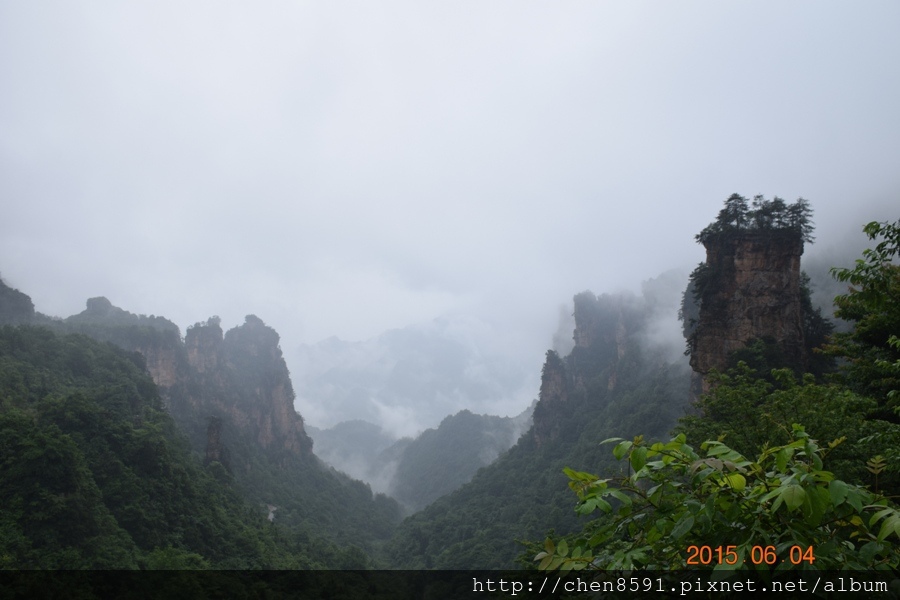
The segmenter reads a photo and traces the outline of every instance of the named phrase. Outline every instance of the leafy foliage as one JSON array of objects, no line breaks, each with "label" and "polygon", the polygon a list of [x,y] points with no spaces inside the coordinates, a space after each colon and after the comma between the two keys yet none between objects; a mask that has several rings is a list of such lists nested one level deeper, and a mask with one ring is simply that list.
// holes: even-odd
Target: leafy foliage
[{"label": "leafy foliage", "polygon": [[[876,454],[891,454],[900,433],[895,425],[887,422],[868,420],[864,416],[874,408],[875,402],[841,386],[816,384],[812,375],[807,374],[800,383],[790,370],[772,370],[770,378],[763,378],[742,362],[737,367],[724,374],[710,373],[711,390],[696,403],[697,414],[682,417],[676,430],[693,439],[718,439],[744,455],[753,455],[766,446],[789,443],[792,435],[792,424],[797,421],[808,423],[807,429],[813,438],[830,440],[844,438],[845,442],[833,450],[829,459],[833,470],[843,480],[872,483],[864,468],[865,460]],[[893,477],[885,481],[893,486]]]},{"label": "leafy foliage", "polygon": [[705,245],[715,238],[729,237],[741,232],[768,233],[784,232],[796,235],[808,243],[813,243],[814,226],[811,220],[812,210],[807,200],[801,198],[789,205],[779,197],[768,200],[758,194],[752,201],[752,207],[748,205],[747,199],[737,194],[732,194],[725,202],[715,221],[702,230],[696,237],[697,241]]},{"label": "leafy foliage", "polygon": [[896,413],[900,405],[897,393],[900,387],[900,344],[896,341],[900,332],[900,266],[897,261],[900,250],[900,220],[893,223],[872,221],[863,228],[870,240],[880,240],[874,247],[865,250],[852,268],[835,268],[830,271],[836,279],[851,285],[847,293],[835,298],[836,310],[835,315],[854,324],[853,331],[835,334],[826,350],[829,355],[845,359],[843,367],[846,383],[859,392],[877,399],[880,409],[874,416],[899,422]]},{"label": "leafy foliage", "polygon": [[163,407],[140,357],[80,335],[59,336],[46,329],[33,327],[4,327],[0,329],[0,503],[0,567],[7,568],[229,568],[311,568],[340,565],[339,556],[343,550],[327,543],[318,544],[321,552],[311,561],[306,552],[292,553],[291,540],[280,537],[258,508],[247,504],[238,494],[231,477],[215,462],[204,469],[189,455],[187,445]]},{"label": "leafy foliage", "polygon": [[569,540],[545,540],[544,549],[533,557],[540,569],[690,569],[685,551],[691,546],[707,546],[721,551],[696,564],[698,568],[714,568],[718,570],[769,569],[778,561],[775,571],[802,568],[833,569],[896,569],[900,562],[900,511],[884,498],[864,488],[838,479],[824,468],[823,460],[840,439],[823,448],[795,423],[790,442],[765,448],[753,461],[719,441],[703,442],[700,454],[687,444],[683,433],[665,443],[646,444],[640,436],[629,442],[616,437],[615,458],[626,461],[633,473],[615,480],[566,469],[570,487],[578,496],[577,512],[586,516],[599,511],[602,515],[588,524],[582,533]]}]

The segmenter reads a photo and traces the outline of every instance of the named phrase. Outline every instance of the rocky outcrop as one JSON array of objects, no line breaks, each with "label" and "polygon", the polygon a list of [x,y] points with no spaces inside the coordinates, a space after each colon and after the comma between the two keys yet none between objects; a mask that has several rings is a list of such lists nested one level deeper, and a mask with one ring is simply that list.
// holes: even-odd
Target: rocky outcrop
[{"label": "rocky outcrop", "polygon": [[177,385],[180,380],[185,376],[186,372],[181,360],[180,341],[176,334],[167,339],[158,336],[154,339],[137,344],[132,349],[140,353],[144,358],[147,369],[157,386],[162,389],[167,389]]},{"label": "rocky outcrop", "polygon": [[1,279],[0,282],[0,325],[13,324],[25,324],[32,323],[35,318],[35,310],[31,298],[27,295],[6,285]]},{"label": "rocky outcrop", "polygon": [[188,329],[185,336],[185,342],[188,364],[198,373],[214,373],[218,367],[220,348],[224,338],[218,317],[213,317],[203,324],[199,323]]},{"label": "rocky outcrop", "polygon": [[701,268],[701,276],[695,279],[699,309],[696,325],[690,338],[691,366],[703,379],[703,392],[708,389],[705,378],[711,369],[724,370],[731,354],[756,338],[771,340],[780,346],[789,362],[801,367],[806,363],[801,296],[800,258],[803,252],[803,238],[793,231],[744,231],[727,236],[714,236],[703,241],[707,254],[706,266]]},{"label": "rocky outcrop", "polygon": [[610,391],[615,388],[617,379],[617,364],[626,352],[626,343],[629,332],[629,323],[632,319],[627,307],[635,303],[635,298],[629,296],[604,294],[598,297],[587,291],[574,296],[574,310],[575,328],[573,335],[575,346],[568,358],[572,371],[574,388],[582,392],[588,391],[589,385],[596,385],[599,381],[598,376],[601,371],[605,373],[603,384]]},{"label": "rocky outcrop", "polygon": [[568,412],[565,405],[569,399],[570,376],[566,369],[563,361],[555,351],[550,350],[546,352],[546,357],[542,372],[540,393],[539,400],[534,410],[533,421],[533,437],[539,447],[558,437],[560,429],[560,416]]},{"label": "rocky outcrop", "polygon": [[609,393],[615,390],[619,380],[620,366],[628,353],[630,336],[638,331],[644,318],[642,313],[644,302],[629,294],[604,295],[598,296],[586,290],[573,298],[575,327],[573,332],[574,348],[563,360],[555,351],[548,351],[542,373],[540,396],[534,412],[534,439],[539,447],[559,436],[565,423],[571,419],[576,409],[569,400],[576,397],[582,402],[598,404],[605,402]]},{"label": "rocky outcrop", "polygon": [[253,435],[256,442],[265,450],[297,456],[309,456],[312,451],[312,441],[305,432],[302,419],[293,406],[294,394],[287,367],[280,348],[278,334],[255,315],[248,315],[243,325],[228,331],[221,345],[220,359],[231,380],[231,387],[241,393],[227,409],[235,423]]},{"label": "rocky outcrop", "polygon": [[[64,320],[68,327],[141,354],[167,408],[188,434],[196,451],[209,457],[211,452],[221,458],[221,449],[230,445],[245,447],[251,445],[259,448],[279,465],[295,459],[302,461],[312,460],[312,441],[305,433],[302,419],[293,407],[294,395],[288,370],[279,347],[279,335],[258,317],[249,315],[244,324],[224,334],[217,316],[188,328],[182,342],[177,326],[164,318],[139,316],[116,307],[106,298],[90,298],[84,312]],[[249,459],[236,455],[231,457],[236,466]],[[218,425],[206,428],[211,419]],[[215,444],[209,445],[214,432]]]},{"label": "rocky outcrop", "polygon": [[564,364],[556,352],[552,351],[548,351],[542,373],[540,393],[540,399],[552,404],[564,402],[568,401],[568,388],[567,375]]}]

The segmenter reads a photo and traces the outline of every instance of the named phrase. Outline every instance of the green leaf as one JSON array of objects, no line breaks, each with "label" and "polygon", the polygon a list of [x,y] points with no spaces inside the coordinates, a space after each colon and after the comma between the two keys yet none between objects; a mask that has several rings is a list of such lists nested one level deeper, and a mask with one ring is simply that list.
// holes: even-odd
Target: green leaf
[{"label": "green leaf", "polygon": [[801,486],[794,484],[785,487],[779,496],[783,499],[789,510],[793,511],[801,507],[808,494],[806,492]]},{"label": "green leaf", "polygon": [[828,492],[831,496],[831,505],[838,506],[847,499],[847,484],[839,479],[836,479],[828,484]]},{"label": "green leaf", "polygon": [[695,520],[689,513],[680,520],[676,524],[672,530],[670,536],[673,540],[678,540],[684,536],[693,527]]},{"label": "green leaf", "polygon": [[846,496],[846,501],[855,509],[857,513],[862,512],[863,506],[863,501],[860,490],[856,489],[852,489],[852,490],[848,488]]},{"label": "green leaf", "polygon": [[609,490],[609,494],[624,504],[628,505],[632,504],[632,500],[630,497],[619,490],[615,489]]},{"label": "green leaf", "polygon": [[716,444],[709,449],[707,453],[708,456],[718,456],[732,451],[729,447],[722,444]]},{"label": "green leaf", "polygon": [[887,538],[892,533],[893,533],[900,538],[900,514],[894,514],[883,522],[878,535],[878,540],[881,541]]},{"label": "green leaf", "polygon": [[860,548],[859,557],[861,562],[865,564],[870,564],[873,560],[876,554],[880,548],[880,545],[876,542],[868,542]]},{"label": "green leaf", "polygon": [[794,452],[792,448],[782,448],[776,455],[776,467],[780,473],[786,473],[788,461],[792,458]]},{"label": "green leaf", "polygon": [[746,479],[741,474],[737,473],[733,473],[726,476],[725,479],[730,487],[736,491],[740,492],[744,490],[746,486]]},{"label": "green leaf", "polygon": [[597,476],[593,474],[574,470],[568,467],[564,467],[563,472],[573,481],[578,481],[591,483],[598,480]]},{"label": "green leaf", "polygon": [[646,459],[647,451],[646,447],[639,446],[633,449],[631,455],[631,464],[632,468],[636,471],[640,471],[646,464]]},{"label": "green leaf", "polygon": [[557,548],[557,555],[564,557],[568,554],[568,545],[565,538],[558,543]]},{"label": "green leaf", "polygon": [[888,515],[897,512],[891,508],[886,508],[879,511],[872,516],[869,523],[869,527],[874,527],[875,523],[884,517]]},{"label": "green leaf", "polygon": [[824,515],[831,505],[830,500],[830,492],[823,487],[815,486],[807,490],[808,497],[804,505],[806,523],[814,527],[818,527]]},{"label": "green leaf", "polygon": [[811,456],[813,463],[814,469],[821,471],[823,468],[823,463],[818,453],[813,453]]},{"label": "green leaf", "polygon": [[632,441],[622,441],[614,447],[613,452],[614,457],[618,460],[620,460],[626,455],[633,445]]}]

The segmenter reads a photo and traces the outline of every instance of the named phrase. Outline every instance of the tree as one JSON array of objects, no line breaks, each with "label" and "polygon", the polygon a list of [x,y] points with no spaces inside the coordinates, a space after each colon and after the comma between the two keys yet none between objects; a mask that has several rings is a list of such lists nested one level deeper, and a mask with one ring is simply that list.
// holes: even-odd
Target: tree
[{"label": "tree", "polygon": [[581,534],[566,540],[545,539],[543,550],[533,557],[539,568],[564,571],[587,569],[650,569],[659,570],[701,568],[721,570],[866,569],[896,569],[900,563],[900,550],[895,542],[900,536],[900,511],[883,497],[862,487],[843,481],[824,469],[823,459],[842,441],[838,439],[823,448],[795,423],[790,443],[765,448],[754,462],[717,440],[702,443],[703,456],[687,444],[683,433],[666,443],[647,444],[640,436],[629,442],[615,438],[614,457],[626,460],[632,474],[614,479],[566,469],[570,487],[578,496],[577,512],[586,516],[599,511],[602,515],[587,524]]},{"label": "tree", "polygon": [[826,347],[827,354],[847,360],[844,366],[845,381],[851,388],[878,401],[880,409],[873,416],[899,422],[896,412],[900,406],[896,391],[900,388],[900,371],[895,367],[900,359],[900,345],[893,342],[900,333],[900,266],[896,261],[900,251],[900,220],[893,222],[870,222],[863,229],[871,241],[881,239],[874,248],[867,249],[851,268],[832,268],[831,273],[837,280],[851,284],[848,293],[835,298],[836,310],[835,315],[854,324],[852,332],[833,334],[832,343]]},{"label": "tree", "polygon": [[804,242],[810,243],[814,241],[813,233],[812,210],[808,201],[802,198],[790,205],[777,196],[769,201],[759,194],[752,199],[752,208],[747,199],[737,194],[732,194],[725,202],[715,221],[702,230],[696,237],[697,241],[704,244],[716,237],[734,235],[741,232],[753,232],[758,233],[790,231],[799,235]]}]

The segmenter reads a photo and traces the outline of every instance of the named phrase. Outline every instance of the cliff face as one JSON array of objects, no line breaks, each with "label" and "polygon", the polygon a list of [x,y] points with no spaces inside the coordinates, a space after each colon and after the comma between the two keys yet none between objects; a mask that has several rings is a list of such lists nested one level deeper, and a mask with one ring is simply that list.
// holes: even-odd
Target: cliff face
[{"label": "cliff face", "polygon": [[699,314],[691,343],[691,366],[703,379],[703,391],[707,390],[705,376],[712,369],[724,370],[731,353],[744,347],[747,342],[756,338],[771,339],[781,347],[788,361],[801,367],[806,364],[801,296],[800,258],[803,252],[803,241],[799,235],[788,232],[742,232],[736,235],[715,237],[704,241],[707,253],[705,273],[699,284]]},{"label": "cliff face", "polygon": [[[96,337],[108,340],[128,350],[140,353],[170,412],[188,434],[196,451],[209,454],[209,432],[206,427],[212,418],[215,422],[215,455],[219,455],[231,445],[257,446],[279,465],[294,458],[304,461],[312,458],[312,441],[305,433],[302,419],[293,406],[294,395],[287,367],[280,352],[278,334],[253,315],[248,316],[244,324],[224,334],[217,316],[188,328],[183,343],[175,324],[160,318],[134,315],[114,306],[105,298],[89,299],[86,311],[65,321],[70,327]],[[237,468],[247,457],[231,454]]]},{"label": "cliff face", "polygon": [[161,389],[169,389],[177,385],[187,374],[183,360],[183,352],[180,352],[180,341],[176,334],[162,339],[154,339],[143,341],[128,349],[136,351],[143,356],[148,370],[157,386]]},{"label": "cliff face", "polygon": [[191,367],[199,374],[214,373],[220,364],[218,358],[224,336],[218,318],[212,317],[204,324],[197,324],[189,329],[186,333],[184,342],[187,354],[187,360]]},{"label": "cliff face", "polygon": [[254,435],[256,441],[263,449],[301,456],[311,455],[312,442],[305,432],[302,419],[293,406],[294,394],[287,367],[280,351],[278,334],[255,316],[248,315],[243,325],[228,331],[221,346],[220,359],[231,378],[231,386],[241,392],[237,399],[228,409],[236,423],[245,424]]},{"label": "cliff face", "polygon": [[629,335],[639,330],[642,322],[641,311],[642,301],[630,296],[604,294],[599,297],[586,290],[573,298],[575,326],[573,337],[575,346],[565,359],[561,359],[556,352],[549,351],[543,368],[539,400],[534,412],[534,438],[539,447],[560,436],[562,426],[576,409],[569,400],[574,396],[589,402],[603,402],[607,395],[616,389],[620,368],[628,353]]},{"label": "cliff face", "polygon": [[540,447],[557,438],[560,432],[560,414],[566,412],[566,406],[569,397],[570,377],[561,358],[553,351],[548,351],[542,373],[539,401],[535,408],[533,418],[533,434],[536,445]]},{"label": "cliff face", "polygon": [[33,322],[35,318],[35,309],[30,297],[18,290],[9,287],[0,278],[0,325],[11,324],[27,324]]},{"label": "cliff face", "polygon": [[574,297],[574,307],[575,329],[573,333],[575,346],[569,356],[575,388],[582,392],[587,391],[590,385],[604,385],[609,392],[616,387],[619,361],[625,356],[628,335],[638,328],[634,309],[637,302],[636,298],[617,295],[606,295],[596,296],[589,292],[582,292]]},{"label": "cliff face", "polygon": [[194,385],[188,388],[187,393],[193,412],[199,416],[222,419],[225,427],[220,427],[221,445],[228,446],[228,435],[242,437],[260,448],[281,464],[292,457],[304,459],[311,456],[312,441],[305,432],[302,419],[293,406],[294,395],[287,367],[280,352],[278,333],[251,314],[241,326],[231,330],[224,335],[217,318],[189,327],[184,342],[186,359]]}]

